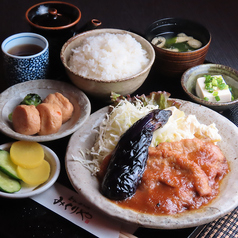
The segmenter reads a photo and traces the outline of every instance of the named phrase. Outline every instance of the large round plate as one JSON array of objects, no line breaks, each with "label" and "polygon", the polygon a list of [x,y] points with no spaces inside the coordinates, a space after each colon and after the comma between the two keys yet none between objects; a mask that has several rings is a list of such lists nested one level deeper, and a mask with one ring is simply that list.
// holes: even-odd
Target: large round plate
[{"label": "large round plate", "polygon": [[[91,105],[89,100],[85,94],[80,90],[73,86],[67,83],[53,80],[39,79],[41,80],[36,80],[28,81],[23,83],[17,84],[9,88],[0,94],[0,128],[1,132],[10,137],[18,140],[35,141],[39,142],[50,141],[65,137],[73,133],[86,121],[89,116],[91,112]],[[39,95],[43,100],[48,94],[58,92],[62,94],[70,100],[74,107],[74,111],[72,116],[70,120],[63,124],[58,132],[50,135],[37,135],[31,136],[23,135],[14,131],[12,125],[11,121],[9,121],[8,116],[13,110],[23,99],[27,94],[31,93],[35,93]]]},{"label": "large round plate", "polygon": [[[47,181],[42,184],[38,186],[30,186],[26,184],[22,181],[20,182],[22,187],[21,188],[18,192],[12,193],[8,193],[0,191],[0,197],[2,197],[14,199],[24,198],[34,196],[39,194],[45,191],[51,187],[56,181],[59,175],[61,165],[58,157],[49,147],[42,145],[44,151],[45,157],[44,159],[49,162],[51,170],[50,175]],[[0,145],[0,149],[4,150],[9,151],[11,146],[13,142],[9,143],[8,143]]]},{"label": "large round plate", "polygon": [[[149,228],[166,229],[177,229],[198,226],[212,221],[226,214],[235,208],[238,204],[238,128],[230,121],[216,112],[212,110],[194,103],[179,100],[181,103],[181,109],[187,114],[194,114],[200,122],[208,125],[214,122],[219,130],[222,140],[218,145],[221,149],[229,162],[231,170],[222,182],[219,196],[210,204],[196,211],[190,211],[175,215],[168,215],[158,216],[143,214],[127,209],[121,208],[103,196],[99,191],[99,183],[96,177],[92,176],[88,169],[87,169],[80,163],[73,160],[73,157],[79,157],[84,160],[81,151],[85,152],[92,147],[95,141],[97,135],[94,128],[97,127],[104,117],[108,108],[104,108],[91,115],[84,127],[80,129],[72,135],[67,149],[66,158],[66,167],[69,179],[77,192],[83,196],[92,204],[103,212],[122,221],[132,223]],[[90,156],[85,153],[86,157]]]}]

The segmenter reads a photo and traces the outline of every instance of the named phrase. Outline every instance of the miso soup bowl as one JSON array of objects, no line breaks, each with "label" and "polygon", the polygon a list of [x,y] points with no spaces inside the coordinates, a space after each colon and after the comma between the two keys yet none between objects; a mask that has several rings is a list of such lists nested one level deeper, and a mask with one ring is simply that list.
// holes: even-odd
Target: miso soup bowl
[{"label": "miso soup bowl", "polygon": [[[131,94],[137,90],[145,81],[149,73],[154,62],[155,56],[155,52],[151,44],[144,38],[138,35],[125,30],[117,29],[113,29],[98,29],[85,32],[77,35],[71,38],[63,45],[60,56],[63,64],[65,68],[67,74],[72,83],[82,90],[87,94],[96,98],[99,98],[105,101],[110,101],[111,92],[114,92],[123,95]],[[99,35],[104,33],[121,34],[128,34],[132,36],[136,41],[140,43],[143,49],[147,52],[148,64],[137,73],[128,77],[124,78],[120,78],[112,80],[107,80],[85,77],[81,75],[74,73],[71,69],[69,65],[69,59],[72,53],[72,49],[77,48],[86,38]]]},{"label": "miso soup bowl", "polygon": [[154,37],[159,36],[164,36],[168,34],[172,34],[176,35],[179,33],[184,33],[188,36],[191,36],[196,39],[202,42],[202,47],[196,50],[187,52],[175,52],[164,49],[153,45],[156,53],[155,66],[159,73],[165,76],[173,78],[180,77],[187,69],[192,67],[198,65],[202,64],[205,60],[206,55],[208,51],[211,41],[211,35],[207,28],[199,23],[190,20],[177,18],[164,18],[166,19],[161,19],[154,22],[148,27],[145,33],[145,37],[150,43]]}]

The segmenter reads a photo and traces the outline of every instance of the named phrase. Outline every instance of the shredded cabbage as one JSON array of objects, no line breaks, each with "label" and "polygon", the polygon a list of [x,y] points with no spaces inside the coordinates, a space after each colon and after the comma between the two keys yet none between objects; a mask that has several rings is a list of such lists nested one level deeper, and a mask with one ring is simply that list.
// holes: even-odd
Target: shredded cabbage
[{"label": "shredded cabbage", "polygon": [[99,128],[99,135],[92,149],[91,148],[91,153],[95,159],[99,160],[99,163],[114,149],[119,140],[121,135],[127,130],[138,120],[147,114],[152,110],[158,108],[158,105],[149,105],[143,106],[141,102],[138,99],[138,103],[132,104],[126,100],[122,100],[116,107],[114,107],[111,113],[106,115],[106,118],[102,122]]},{"label": "shredded cabbage", "polygon": [[[152,110],[158,108],[158,105],[149,105],[143,106],[139,100],[134,105],[126,100],[121,100],[117,106],[113,108],[112,112],[104,119],[99,128],[99,135],[91,151],[93,158],[97,160],[100,164],[103,159],[114,149],[119,140],[121,135],[133,124],[138,120],[147,114]],[[157,146],[160,142],[167,142],[178,141],[182,139],[191,139],[195,137],[206,140],[214,142],[220,141],[221,137],[214,123],[209,125],[200,124],[194,115],[190,115],[186,116],[184,112],[178,109],[174,106],[168,108],[164,110],[171,110],[172,114],[167,123],[163,127],[158,129],[154,132],[152,141],[151,146],[153,147]]]}]

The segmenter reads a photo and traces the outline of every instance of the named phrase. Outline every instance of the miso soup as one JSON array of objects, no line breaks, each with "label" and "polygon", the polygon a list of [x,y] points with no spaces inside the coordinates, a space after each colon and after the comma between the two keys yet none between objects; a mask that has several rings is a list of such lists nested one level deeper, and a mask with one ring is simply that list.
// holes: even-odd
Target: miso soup
[{"label": "miso soup", "polygon": [[152,39],[151,43],[156,46],[160,48],[176,52],[187,52],[196,50],[202,47],[202,42],[196,39],[191,36],[188,36],[184,33],[180,33],[176,35],[176,34],[171,33],[169,34],[156,36],[156,37]]}]

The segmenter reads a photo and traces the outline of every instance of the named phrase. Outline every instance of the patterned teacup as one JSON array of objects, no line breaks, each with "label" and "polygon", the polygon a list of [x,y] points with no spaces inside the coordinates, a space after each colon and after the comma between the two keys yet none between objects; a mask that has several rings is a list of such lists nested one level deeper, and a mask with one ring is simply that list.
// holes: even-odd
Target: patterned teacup
[{"label": "patterned teacup", "polygon": [[26,32],[13,35],[9,37],[2,42],[2,48],[4,63],[5,77],[9,86],[19,83],[31,80],[39,79],[43,79],[47,78],[48,71],[49,65],[49,45],[47,39],[39,34],[31,33]]}]

